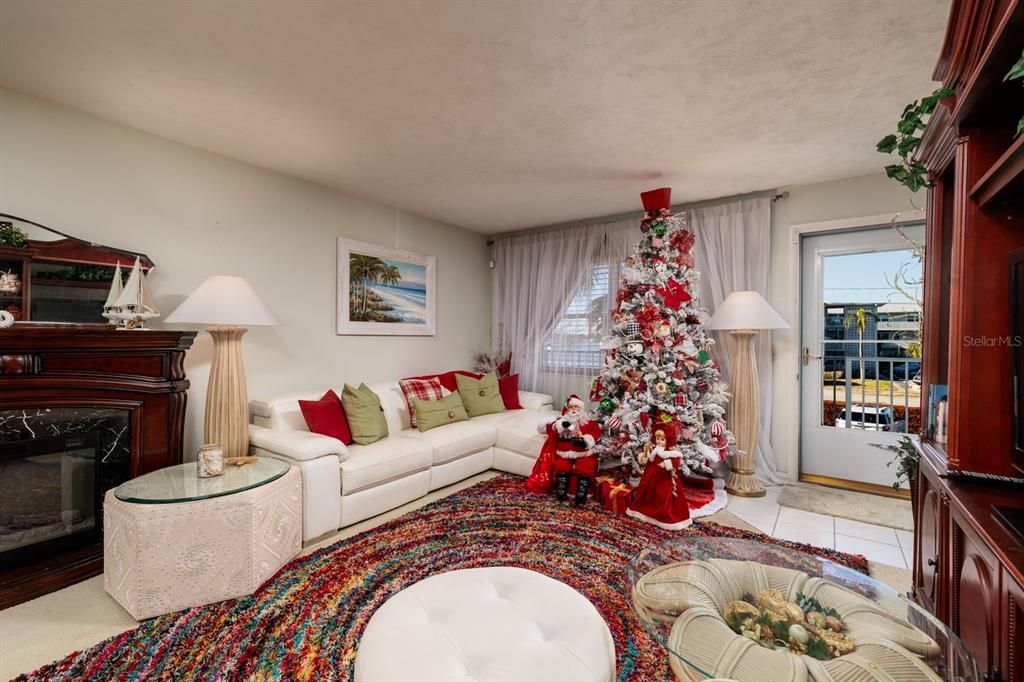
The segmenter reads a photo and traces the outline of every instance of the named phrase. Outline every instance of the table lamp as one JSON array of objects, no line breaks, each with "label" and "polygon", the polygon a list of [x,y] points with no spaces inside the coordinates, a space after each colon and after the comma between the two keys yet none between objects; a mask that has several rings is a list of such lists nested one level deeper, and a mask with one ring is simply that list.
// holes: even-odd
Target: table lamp
[{"label": "table lamp", "polygon": [[732,366],[732,394],[729,424],[736,438],[737,451],[734,455],[726,485],[726,491],[737,496],[760,497],[765,495],[765,489],[755,475],[755,453],[758,441],[759,421],[759,384],[754,342],[760,330],[788,329],[789,325],[757,291],[735,291],[724,300],[708,321],[708,328],[714,330],[728,330],[736,343]]},{"label": "table lamp", "polygon": [[240,457],[248,455],[248,400],[241,346],[241,338],[247,331],[247,326],[278,326],[280,322],[243,277],[214,275],[207,278],[165,321],[171,323],[207,324],[214,343],[214,354],[210,371],[205,410],[204,442],[221,445],[225,457]]}]

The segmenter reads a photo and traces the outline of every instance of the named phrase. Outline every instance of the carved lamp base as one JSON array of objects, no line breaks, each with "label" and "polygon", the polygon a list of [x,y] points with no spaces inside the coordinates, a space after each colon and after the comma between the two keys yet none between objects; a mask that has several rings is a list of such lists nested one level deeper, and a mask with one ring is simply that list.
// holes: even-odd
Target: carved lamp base
[{"label": "carved lamp base", "polygon": [[204,442],[222,446],[224,458],[241,457],[248,455],[248,400],[241,346],[241,339],[248,329],[234,325],[217,325],[207,328],[214,340],[214,355],[211,367],[205,409]]},{"label": "carved lamp base", "polygon": [[734,330],[729,332],[737,345],[733,365],[732,400],[730,404],[729,425],[735,435],[737,444],[737,454],[733,455],[731,462],[732,470],[726,480],[726,491],[730,494],[746,497],[760,497],[766,494],[764,487],[756,477],[754,468],[759,426],[759,387],[754,346],[758,330]]}]

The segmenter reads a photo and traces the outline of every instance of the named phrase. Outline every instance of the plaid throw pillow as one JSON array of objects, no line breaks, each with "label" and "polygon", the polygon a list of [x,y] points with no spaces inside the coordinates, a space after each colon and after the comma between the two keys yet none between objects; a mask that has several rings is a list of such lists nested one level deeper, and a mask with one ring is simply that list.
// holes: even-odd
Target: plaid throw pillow
[{"label": "plaid throw pillow", "polygon": [[435,377],[427,379],[410,378],[400,380],[399,384],[404,396],[410,418],[410,423],[413,428],[417,427],[414,407],[411,399],[415,398],[419,400],[430,401],[439,400],[449,393],[443,387],[439,379]]}]

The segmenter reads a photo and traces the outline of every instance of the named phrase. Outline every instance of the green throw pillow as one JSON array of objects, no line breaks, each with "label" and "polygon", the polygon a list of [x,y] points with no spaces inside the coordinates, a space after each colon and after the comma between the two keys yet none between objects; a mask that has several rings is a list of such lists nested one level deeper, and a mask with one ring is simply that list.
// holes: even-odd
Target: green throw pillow
[{"label": "green throw pillow", "polygon": [[505,411],[505,407],[500,393],[498,380],[495,372],[491,372],[478,379],[456,373],[458,392],[467,413],[471,417]]},{"label": "green throw pillow", "polygon": [[429,401],[411,397],[415,413],[417,428],[422,432],[450,423],[467,420],[469,417],[458,393],[452,393],[442,399]]},{"label": "green throw pillow", "polygon": [[361,445],[371,444],[388,436],[388,428],[384,413],[378,396],[363,383],[357,389],[345,383],[341,398],[347,420],[349,424],[354,442]]}]

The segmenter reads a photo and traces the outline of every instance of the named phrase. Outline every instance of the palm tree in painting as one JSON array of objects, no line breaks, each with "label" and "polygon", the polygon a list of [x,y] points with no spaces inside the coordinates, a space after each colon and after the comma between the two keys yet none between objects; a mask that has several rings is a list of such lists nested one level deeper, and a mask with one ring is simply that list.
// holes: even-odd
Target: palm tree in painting
[{"label": "palm tree in painting", "polygon": [[[873,319],[877,321],[878,317],[875,313],[867,311],[861,306],[856,312],[848,313],[844,320],[844,328],[849,329],[852,325],[856,329],[858,336],[858,353],[859,357],[863,358],[863,337],[869,326],[869,320]],[[859,363],[859,380],[863,384],[864,376],[864,364],[862,359]]]},{"label": "palm tree in painting", "polygon": [[367,316],[368,299],[368,287],[371,282],[379,281],[387,271],[386,265],[379,258],[362,254],[353,253],[350,257],[350,283],[360,283],[362,290],[362,301],[361,310],[363,318]]},{"label": "palm tree in painting", "polygon": [[401,273],[399,268],[394,265],[387,265],[385,271],[381,276],[380,281],[386,286],[396,285],[401,279]]}]

